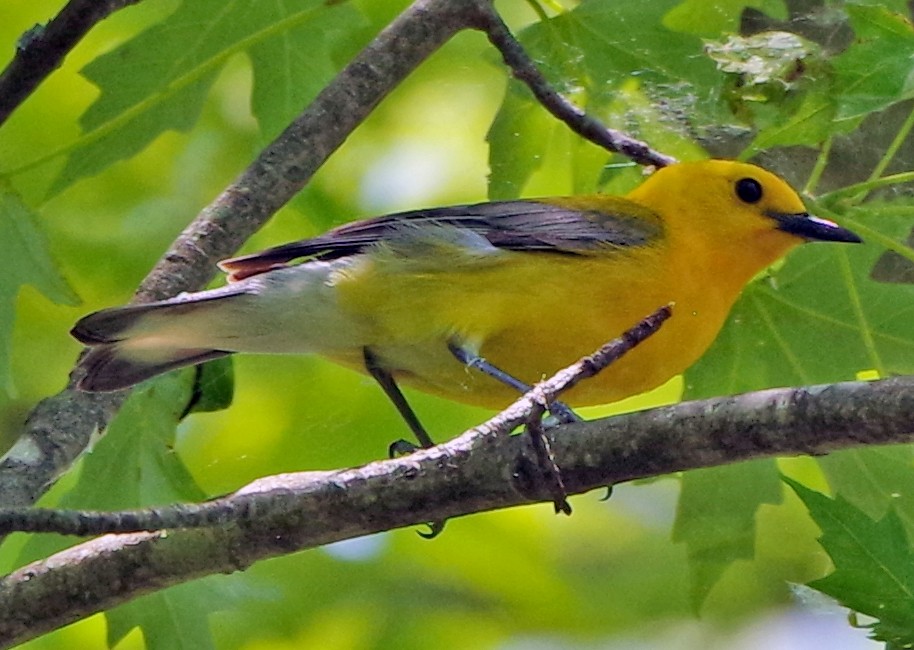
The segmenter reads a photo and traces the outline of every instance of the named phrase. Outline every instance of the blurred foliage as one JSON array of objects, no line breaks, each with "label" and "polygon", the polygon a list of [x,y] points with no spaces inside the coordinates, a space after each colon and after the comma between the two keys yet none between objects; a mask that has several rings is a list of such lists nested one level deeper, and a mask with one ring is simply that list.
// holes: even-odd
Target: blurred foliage
[{"label": "blurred foliage", "polygon": [[[911,449],[896,447],[842,452],[823,458],[755,462],[618,488],[606,504],[589,495],[574,498],[575,517],[555,519],[548,504],[451,521],[444,536],[428,543],[406,529],[258,564],[243,574],[213,577],[154,594],[32,642],[27,647],[207,648],[521,648],[768,648],[777,637],[805,647],[870,647],[836,604],[813,605],[789,584],[806,582],[877,620],[871,630],[882,638],[904,639],[898,616],[859,596],[861,590],[907,584],[914,519]],[[861,232],[867,246],[806,246],[748,288],[715,346],[686,376],[647,396],[588,412],[599,416],[695,396],[914,372],[911,271],[912,177],[912,31],[908,3],[823,0],[590,0],[565,5],[505,0],[499,7],[548,77],[585,110],[681,159],[720,156],[751,158],[779,172],[805,191],[813,211]],[[0,434],[8,447],[31,406],[61,387],[79,349],[66,331],[86,311],[123,302],[182,227],[226,185],[355,52],[406,6],[406,0],[276,3],[146,0],[99,25],[0,131],[0,244],[8,267],[0,279]],[[456,37],[387,98],[296,199],[247,244],[248,250],[306,236],[354,218],[401,209],[506,197],[628,190],[642,177],[639,168],[578,138],[552,119],[501,66],[482,35],[469,32]],[[347,466],[379,458],[404,427],[372,381],[318,359],[240,357],[234,363],[234,400],[229,409],[211,411],[232,398],[225,369],[205,375],[219,387],[213,400],[183,419],[194,371],[184,371],[138,390],[105,436],[46,496],[43,505],[108,508],[191,499],[227,492],[257,477],[287,471]],[[410,393],[425,424],[442,439],[487,417],[485,411]],[[0,7],[0,42],[10,44],[60,9],[59,2],[36,0]],[[50,552],[73,540],[13,535],[0,550],[4,569]],[[779,471],[836,497],[831,501],[792,483],[800,498],[780,490]]]},{"label": "blurred foliage", "polygon": [[876,521],[839,496],[832,500],[792,480],[786,479],[809,509],[810,513],[823,532],[821,542],[835,565],[835,571],[824,578],[811,582],[810,586],[841,599],[857,611],[877,620],[866,625],[872,632],[875,639],[886,641],[889,648],[908,648],[914,644],[914,553],[901,519],[892,508]]}]

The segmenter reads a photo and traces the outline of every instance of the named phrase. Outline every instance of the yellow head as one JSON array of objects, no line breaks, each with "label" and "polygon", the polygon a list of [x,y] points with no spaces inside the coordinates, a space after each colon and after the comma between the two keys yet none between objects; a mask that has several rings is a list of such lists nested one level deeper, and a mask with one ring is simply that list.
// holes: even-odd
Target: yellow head
[{"label": "yellow head", "polygon": [[755,165],[727,160],[707,160],[675,164],[659,170],[629,194],[628,198],[647,206],[661,215],[670,240],[689,241],[689,250],[698,251],[705,247],[710,255],[726,250],[737,257],[749,255],[759,269],[779,258],[795,245],[810,240],[860,242],[859,236],[830,222],[809,215],[797,193],[781,178]]}]

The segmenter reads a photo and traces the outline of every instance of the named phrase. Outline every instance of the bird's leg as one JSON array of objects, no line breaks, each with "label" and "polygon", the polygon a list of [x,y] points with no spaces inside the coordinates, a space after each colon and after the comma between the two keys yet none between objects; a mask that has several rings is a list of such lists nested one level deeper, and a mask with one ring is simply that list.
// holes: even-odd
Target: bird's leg
[{"label": "bird's leg", "polygon": [[[551,447],[541,424],[542,411],[541,410],[531,416],[526,428],[529,435],[541,469],[550,484],[556,513],[571,514],[571,508],[567,501],[567,496],[560,470],[552,453]],[[533,387],[502,370],[482,357],[461,346],[454,341],[450,341],[448,345],[449,351],[461,362],[476,369],[523,394],[529,392]],[[553,418],[562,423],[581,421],[580,417],[567,405],[559,401],[554,401],[547,406]]]},{"label": "bird's leg", "polygon": [[[385,368],[381,366],[376,356],[370,348],[366,347],[363,350],[363,357],[366,369],[370,376],[375,379],[397,410],[417,439],[421,448],[428,448],[433,447],[434,443],[421,423],[398,386],[391,373]],[[405,440],[398,440],[391,444],[389,450],[390,457],[394,457],[415,451],[417,447]]]},{"label": "bird's leg", "polygon": [[[377,358],[369,347],[363,347],[363,356],[365,367],[370,376],[375,379],[397,410],[419,442],[421,447],[427,449],[435,445],[396,383],[391,373],[379,363]],[[409,454],[421,448],[406,440],[401,439],[394,442],[389,446],[388,453],[391,458]],[[422,538],[431,539],[440,534],[444,528],[446,520],[427,522],[428,532],[417,532]]]},{"label": "bird's leg", "polygon": [[[484,358],[453,341],[448,342],[448,348],[452,355],[467,366],[474,368],[504,384],[522,394],[529,392],[533,387],[499,368]],[[582,420],[566,403],[555,401],[547,406],[551,414],[561,423],[577,422]]]}]

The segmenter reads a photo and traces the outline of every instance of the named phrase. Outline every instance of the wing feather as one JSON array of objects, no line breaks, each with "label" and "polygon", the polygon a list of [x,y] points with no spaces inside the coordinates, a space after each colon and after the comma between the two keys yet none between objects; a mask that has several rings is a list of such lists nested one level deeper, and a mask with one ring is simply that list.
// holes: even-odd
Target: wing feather
[{"label": "wing feather", "polygon": [[494,247],[511,250],[569,254],[587,254],[606,247],[644,246],[662,234],[662,222],[657,214],[633,202],[617,197],[593,196],[553,200],[548,199],[493,202],[406,212],[353,222],[339,227],[317,237],[285,244],[256,253],[223,261],[218,266],[230,274],[230,280],[238,280],[282,266],[300,258],[328,260],[357,254],[379,243],[401,240],[411,232],[422,232],[424,227],[461,230],[483,237]]}]

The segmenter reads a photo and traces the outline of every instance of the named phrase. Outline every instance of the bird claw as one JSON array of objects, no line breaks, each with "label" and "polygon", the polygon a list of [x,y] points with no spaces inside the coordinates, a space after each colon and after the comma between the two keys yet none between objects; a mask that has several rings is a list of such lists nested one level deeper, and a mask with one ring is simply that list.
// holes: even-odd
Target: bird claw
[{"label": "bird claw", "polygon": [[447,520],[428,522],[425,525],[429,528],[428,532],[417,531],[417,534],[424,539],[429,540],[435,538],[443,531]]},{"label": "bird claw", "polygon": [[388,448],[388,456],[390,459],[394,459],[408,456],[422,448],[419,446],[404,439],[399,439],[390,444]]},{"label": "bird claw", "polygon": [[550,404],[548,408],[550,414],[543,423],[547,426],[555,426],[550,424],[546,424],[546,421],[551,420],[558,424],[567,424],[584,420],[578,415],[566,404],[562,402],[556,401]]}]

